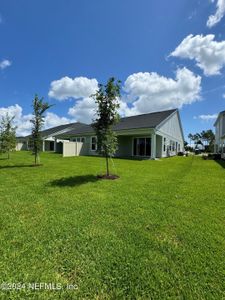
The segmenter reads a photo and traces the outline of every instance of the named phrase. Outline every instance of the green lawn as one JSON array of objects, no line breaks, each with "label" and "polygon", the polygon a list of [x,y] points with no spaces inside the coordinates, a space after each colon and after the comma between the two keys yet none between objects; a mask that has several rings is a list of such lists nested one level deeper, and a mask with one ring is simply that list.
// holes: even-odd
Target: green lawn
[{"label": "green lawn", "polygon": [[[0,290],[0,299],[164,299],[225,299],[225,289],[225,165],[212,161],[205,161],[198,157],[177,157],[155,161],[138,161],[114,159],[115,171],[121,178],[115,181],[103,180],[96,180],[96,175],[104,170],[105,162],[102,158],[89,157],[63,158],[58,154],[45,153],[41,155],[43,166],[34,168],[29,166],[33,161],[33,156],[27,152],[13,153],[10,161],[0,158],[0,273],[1,283],[25,283],[25,287],[20,290]],[[27,284],[37,282],[61,284],[63,289],[57,290],[44,289],[33,291]],[[77,289],[73,290],[66,289],[67,284],[77,285]]]}]

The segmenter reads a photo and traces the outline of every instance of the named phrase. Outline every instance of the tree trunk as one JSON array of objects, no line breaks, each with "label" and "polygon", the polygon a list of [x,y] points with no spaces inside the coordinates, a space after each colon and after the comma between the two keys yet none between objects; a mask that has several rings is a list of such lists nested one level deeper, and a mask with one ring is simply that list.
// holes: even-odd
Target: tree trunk
[{"label": "tree trunk", "polygon": [[37,163],[37,153],[35,151],[35,166]]},{"label": "tree trunk", "polygon": [[10,157],[10,151],[8,151],[8,160]]},{"label": "tree trunk", "polygon": [[109,167],[108,156],[106,153],[106,166],[107,176],[109,176]]}]

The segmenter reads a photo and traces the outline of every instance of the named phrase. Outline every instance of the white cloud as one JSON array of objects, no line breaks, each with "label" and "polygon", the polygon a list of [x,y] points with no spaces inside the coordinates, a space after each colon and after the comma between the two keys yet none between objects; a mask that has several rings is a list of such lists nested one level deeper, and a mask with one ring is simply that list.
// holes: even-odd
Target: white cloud
[{"label": "white cloud", "polygon": [[204,115],[194,116],[194,119],[199,119],[203,121],[212,121],[216,119],[218,115],[219,114],[207,114],[209,115]]},{"label": "white cloud", "polygon": [[0,69],[2,70],[8,67],[12,64],[12,62],[8,60],[2,60],[0,63]]},{"label": "white cloud", "polygon": [[66,76],[58,80],[52,81],[50,86],[49,97],[54,98],[58,100],[65,100],[69,98],[73,98],[77,99],[82,98],[86,98],[95,93],[98,88],[98,83],[96,79],[91,79],[84,77],[76,77],[73,79],[69,77]]},{"label": "white cloud", "polygon": [[215,36],[211,34],[206,36],[200,35],[195,36],[191,35],[187,36],[175,50],[169,55],[171,56],[178,57],[186,59],[192,59],[197,62],[197,66],[203,70],[205,75],[207,76],[220,74],[220,70],[225,66],[225,41],[218,42],[214,40]]},{"label": "white cloud", "polygon": [[[2,116],[6,116],[7,112],[10,117],[16,116],[15,117],[13,122],[15,127],[16,125],[17,127],[17,131],[16,129],[17,136],[25,136],[30,134],[31,133],[32,123],[29,121],[31,120],[33,116],[32,114],[28,114],[24,115],[22,107],[17,104],[7,107],[0,107],[0,120]],[[49,112],[46,113],[45,121],[43,129],[45,129],[64,124],[72,122],[73,120],[64,117],[60,117],[57,115],[53,113]]]},{"label": "white cloud", "polygon": [[[175,108],[180,108],[184,105],[200,100],[201,84],[201,77],[196,75],[186,68],[177,70],[175,79],[164,77],[156,73],[136,73],[129,76],[125,82],[123,88],[124,92],[122,96],[119,100],[120,106],[119,112],[121,116],[128,116],[160,110]],[[60,100],[64,99],[73,98],[75,101],[75,105],[69,108],[68,115],[81,122],[90,123],[94,120],[96,116],[95,114],[97,106],[94,99],[89,96],[97,91],[98,83],[96,79],[90,79],[82,77],[71,79],[68,76],[63,78],[52,82],[49,94],[50,96]]]},{"label": "white cloud", "polygon": [[90,123],[94,118],[95,111],[97,106],[94,100],[91,95],[95,94],[98,88],[98,81],[95,79],[91,79],[84,77],[76,77],[73,79],[66,76],[58,80],[52,81],[50,87],[49,96],[58,100],[65,100],[71,98],[76,99],[75,105],[69,109],[68,114],[73,117],[77,120],[81,122]]},{"label": "white cloud", "polygon": [[66,124],[73,122],[74,121],[70,119],[65,117],[60,117],[56,114],[55,113],[47,112],[45,117],[44,128],[45,129],[61,125]]},{"label": "white cloud", "polygon": [[224,98],[225,98],[225,93],[221,96]]},{"label": "white cloud", "polygon": [[91,123],[95,117],[95,113],[97,106],[93,98],[87,97],[88,98],[83,98],[80,100],[76,101],[75,105],[69,109],[68,114],[73,117],[77,120],[81,122],[87,123]]},{"label": "white cloud", "polygon": [[[225,0],[217,0],[216,9],[216,11],[214,15],[210,15],[207,21],[207,26],[210,28],[214,26],[221,21],[221,20],[225,14]],[[215,2],[216,1],[212,0],[211,2]]]},{"label": "white cloud", "polygon": [[126,107],[125,111],[127,115],[131,115],[166,109],[179,108],[186,104],[190,104],[200,99],[201,83],[201,77],[194,74],[186,68],[177,70],[175,79],[164,77],[156,73],[136,73],[129,76],[125,82],[124,89],[127,94],[123,99],[124,101],[131,102],[130,108]]}]

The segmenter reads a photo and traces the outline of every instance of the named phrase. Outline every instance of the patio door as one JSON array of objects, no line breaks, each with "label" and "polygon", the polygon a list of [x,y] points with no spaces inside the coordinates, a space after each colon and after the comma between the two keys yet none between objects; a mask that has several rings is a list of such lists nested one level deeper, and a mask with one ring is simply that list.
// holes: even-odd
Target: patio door
[{"label": "patio door", "polygon": [[140,138],[134,138],[133,141],[133,155],[136,156],[150,157],[151,155],[151,138],[146,137],[142,137]]}]

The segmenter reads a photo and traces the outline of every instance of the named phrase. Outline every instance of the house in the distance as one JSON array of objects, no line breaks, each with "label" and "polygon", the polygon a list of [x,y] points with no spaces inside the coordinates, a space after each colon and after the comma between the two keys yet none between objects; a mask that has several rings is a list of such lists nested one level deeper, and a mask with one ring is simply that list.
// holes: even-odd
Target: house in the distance
[{"label": "house in the distance", "polygon": [[[56,135],[65,133],[70,130],[75,128],[77,129],[85,124],[78,122],[74,123],[64,124],[41,131],[42,145],[42,151],[48,151],[61,152],[62,150],[62,143],[63,141],[55,138]],[[31,148],[30,141],[31,135],[27,135],[29,136],[21,137],[17,137],[17,141],[16,148],[17,151],[22,150],[28,150]]]},{"label": "house in the distance", "polygon": [[221,111],[223,112],[220,112],[214,124],[215,128],[215,145],[214,152],[217,153],[221,153],[221,157],[224,158],[225,158],[225,111]]},{"label": "house in the distance", "polygon": [[[122,118],[120,119],[119,123],[115,125],[113,129],[116,133],[118,137],[118,149],[115,155],[117,157],[125,157],[148,158],[154,159],[157,158],[173,156],[184,150],[184,137],[178,109],[171,109],[173,110],[162,111]],[[43,140],[43,151],[53,151],[61,153],[65,156],[92,155],[97,155],[97,141],[94,130],[91,125],[80,123],[72,123],[74,124],[62,125],[64,128],[57,127],[46,130],[42,132]]]}]

